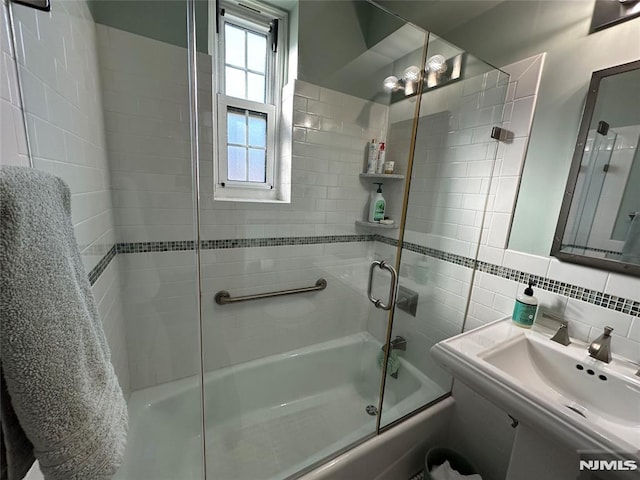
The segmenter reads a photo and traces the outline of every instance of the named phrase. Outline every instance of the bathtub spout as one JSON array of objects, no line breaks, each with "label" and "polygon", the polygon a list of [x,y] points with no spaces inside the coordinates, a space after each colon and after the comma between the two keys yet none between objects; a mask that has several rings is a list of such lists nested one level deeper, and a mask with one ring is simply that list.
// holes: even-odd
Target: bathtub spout
[{"label": "bathtub spout", "polygon": [[381,353],[377,356],[379,357],[378,361],[379,366],[382,365],[383,359],[387,352],[387,347],[391,345],[391,351],[388,358],[388,368],[387,372],[392,378],[396,379],[398,378],[399,364],[399,359],[397,353],[394,353],[394,350],[406,351],[407,345],[407,340],[400,336],[395,336],[397,337],[381,347]]},{"label": "bathtub spout", "polygon": [[[407,347],[407,340],[404,338],[400,336],[396,336],[396,338],[392,340],[391,340],[390,344],[391,346],[391,350],[397,350],[406,351]],[[387,345],[383,345],[381,348],[382,351],[386,353]]]}]

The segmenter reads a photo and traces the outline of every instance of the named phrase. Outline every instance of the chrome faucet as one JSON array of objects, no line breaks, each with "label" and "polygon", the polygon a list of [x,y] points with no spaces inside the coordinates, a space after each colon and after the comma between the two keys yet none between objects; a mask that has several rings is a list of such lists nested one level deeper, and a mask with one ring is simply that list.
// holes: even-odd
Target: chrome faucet
[{"label": "chrome faucet", "polygon": [[593,341],[589,346],[588,351],[591,357],[609,364],[611,360],[611,337],[610,335],[614,328],[608,327],[608,326],[604,328],[604,333]]}]

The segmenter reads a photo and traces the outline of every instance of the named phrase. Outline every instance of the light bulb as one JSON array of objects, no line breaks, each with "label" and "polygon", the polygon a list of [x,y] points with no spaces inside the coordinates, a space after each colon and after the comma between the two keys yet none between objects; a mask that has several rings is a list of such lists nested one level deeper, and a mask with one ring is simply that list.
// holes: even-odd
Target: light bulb
[{"label": "light bulb", "polygon": [[438,54],[431,57],[427,60],[427,67],[428,71],[438,73],[444,73],[447,69],[446,58],[442,55]]},{"label": "light bulb", "polygon": [[383,84],[384,88],[389,91],[396,91],[399,87],[399,79],[395,76],[389,76],[384,79]]},{"label": "light bulb", "polygon": [[419,68],[416,66],[410,66],[405,69],[403,73],[403,78],[405,82],[416,82],[419,80],[421,72]]}]

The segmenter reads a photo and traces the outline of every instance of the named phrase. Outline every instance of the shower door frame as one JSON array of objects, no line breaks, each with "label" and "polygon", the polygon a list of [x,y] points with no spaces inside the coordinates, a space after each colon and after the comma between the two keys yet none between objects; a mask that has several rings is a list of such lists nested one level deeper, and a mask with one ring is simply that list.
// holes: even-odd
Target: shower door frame
[{"label": "shower door frame", "polygon": [[[387,325],[386,336],[384,345],[390,345],[393,334],[393,326],[397,304],[397,291],[399,287],[399,274],[402,264],[402,255],[410,193],[411,184],[420,117],[420,112],[423,96],[428,93],[425,89],[426,82],[420,81],[418,89],[415,95],[416,101],[416,109],[413,117],[411,139],[403,197],[398,239],[395,255],[394,269],[396,273],[393,300],[387,319]],[[445,393],[385,425],[381,425],[386,382],[388,361],[392,348],[385,348],[384,353],[376,426],[376,436],[381,434],[422,412],[452,395],[454,379],[452,377],[449,390]],[[494,178],[497,155],[497,147],[493,155],[486,192],[484,192],[484,203],[479,237],[475,243],[474,259],[470,280],[470,285],[467,292],[464,313],[460,333],[464,332],[470,305],[477,268],[478,258],[483,236],[483,231],[486,219],[491,188]],[[490,137],[497,142],[505,141],[509,135],[509,132],[495,125]],[[422,61],[422,71],[423,73],[428,55],[431,32],[425,31],[426,35]],[[503,75],[511,76],[499,68],[481,60],[485,64]],[[502,103],[506,103],[506,92]],[[372,0],[367,0],[372,3],[377,6]],[[503,125],[503,119],[499,124]]]}]

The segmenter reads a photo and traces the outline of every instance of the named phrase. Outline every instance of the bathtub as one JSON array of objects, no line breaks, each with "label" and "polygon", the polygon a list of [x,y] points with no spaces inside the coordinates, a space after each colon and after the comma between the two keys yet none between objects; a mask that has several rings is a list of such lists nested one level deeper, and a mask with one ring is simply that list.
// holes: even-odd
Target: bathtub
[{"label": "bathtub", "polygon": [[[288,477],[374,433],[376,418],[365,411],[368,404],[377,407],[380,371],[375,360],[382,344],[366,332],[206,373],[204,378],[205,456],[208,478],[218,480],[252,480]],[[134,392],[129,400],[130,428],[125,460],[115,479],[120,480],[173,480],[202,479],[201,394],[199,377],[193,377]],[[442,388],[402,358],[398,379],[388,377],[382,417],[383,426],[445,393]]]}]

